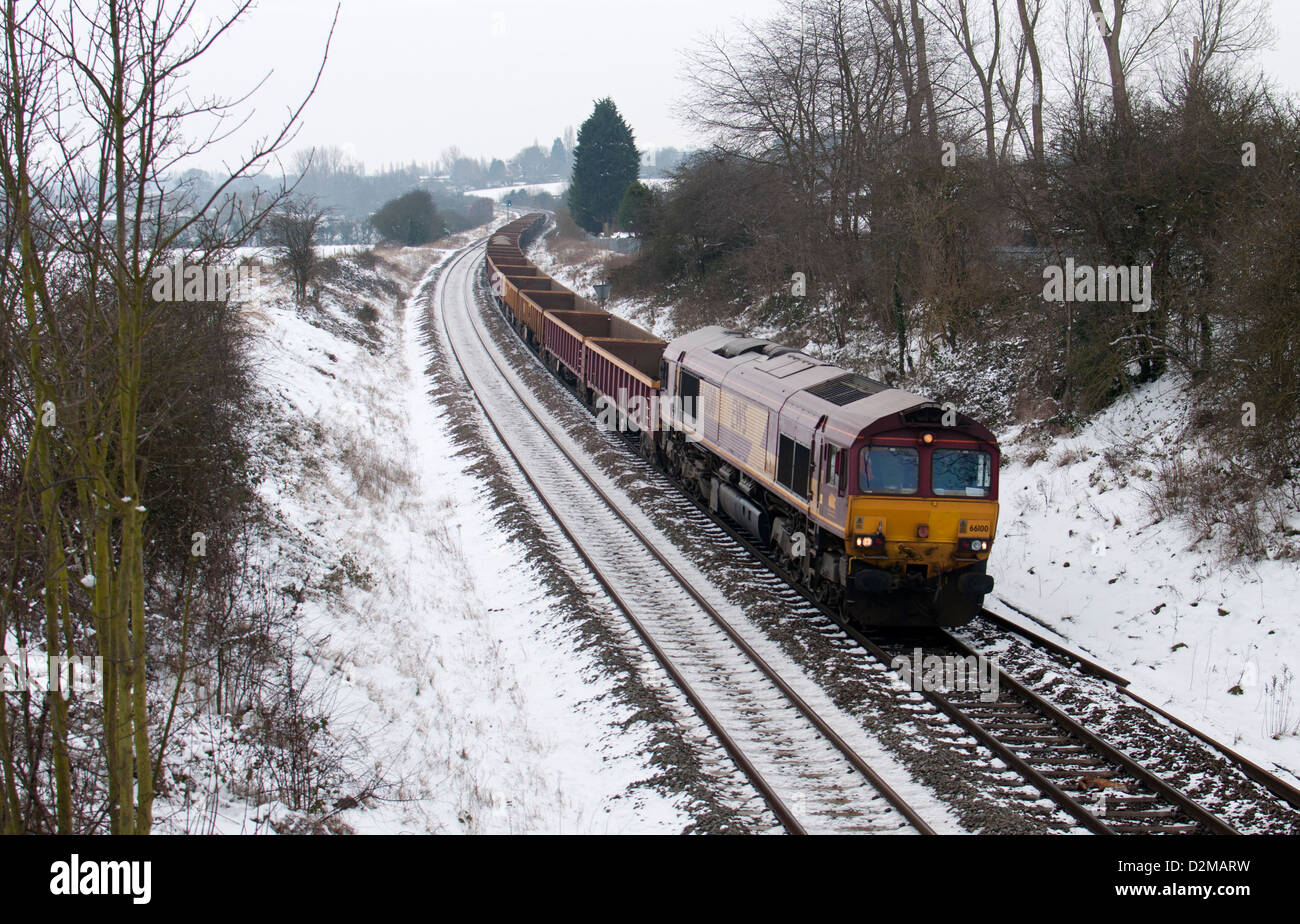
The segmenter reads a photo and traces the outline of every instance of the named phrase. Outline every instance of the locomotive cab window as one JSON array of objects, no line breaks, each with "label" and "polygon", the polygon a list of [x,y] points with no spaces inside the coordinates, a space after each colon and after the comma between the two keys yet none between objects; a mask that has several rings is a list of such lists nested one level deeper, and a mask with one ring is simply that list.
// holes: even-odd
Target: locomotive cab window
[{"label": "locomotive cab window", "polygon": [[914,448],[886,446],[872,446],[863,449],[860,456],[859,490],[864,493],[915,494],[919,487],[919,452]]},{"label": "locomotive cab window", "polygon": [[932,454],[932,487],[934,495],[943,496],[988,497],[991,485],[991,457],[989,452],[974,450],[935,449]]},{"label": "locomotive cab window", "polygon": [[824,450],[823,468],[825,473],[824,482],[827,488],[842,495],[843,491],[843,471],[845,454],[844,450],[828,446]]}]

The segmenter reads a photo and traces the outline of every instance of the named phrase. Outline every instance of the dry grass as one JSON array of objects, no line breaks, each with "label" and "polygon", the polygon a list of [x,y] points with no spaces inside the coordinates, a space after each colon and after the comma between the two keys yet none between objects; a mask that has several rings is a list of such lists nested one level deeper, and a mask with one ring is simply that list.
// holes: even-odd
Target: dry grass
[{"label": "dry grass", "polygon": [[1148,507],[1158,520],[1177,518],[1185,521],[1199,537],[1208,539],[1222,528],[1219,546],[1227,559],[1265,557],[1268,533],[1263,522],[1264,511],[1258,499],[1267,492],[1252,474],[1228,461],[1206,454],[1189,461],[1179,455],[1161,460],[1148,488],[1143,490]]},{"label": "dry grass", "polygon": [[385,500],[397,489],[405,490],[414,483],[414,475],[401,459],[381,454],[374,444],[362,443],[350,437],[343,444],[340,451],[340,460],[350,473],[358,495],[367,501],[378,502]]}]

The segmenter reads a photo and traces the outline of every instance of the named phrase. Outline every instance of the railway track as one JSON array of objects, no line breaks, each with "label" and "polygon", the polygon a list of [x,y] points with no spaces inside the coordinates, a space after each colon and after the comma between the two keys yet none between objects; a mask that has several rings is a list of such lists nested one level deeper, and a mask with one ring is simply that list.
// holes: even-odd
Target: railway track
[{"label": "railway track", "polygon": [[[1216,755],[1237,779],[1231,785],[1213,774],[1201,774],[1198,785],[1202,790],[1259,788],[1251,807],[1265,805],[1270,794],[1278,814],[1289,816],[1292,832],[1300,828],[1300,789],[1274,773],[1132,690],[1128,680],[1024,625],[985,608],[979,621],[959,632],[966,642],[1001,649],[1003,661],[1010,659],[1021,677],[1053,678],[1061,667],[1092,679],[1072,686],[1071,694],[1092,693],[1087,700],[1092,708],[1102,707],[1101,714],[1115,730],[1113,739],[1104,728],[1096,730],[1133,757],[1147,751],[1143,762],[1160,768],[1160,776],[1168,781],[1180,777],[1180,756],[1201,747]],[[1161,754],[1151,754],[1148,745],[1152,732],[1163,733],[1174,748],[1163,749]],[[1033,622],[1037,620],[1003,600],[1002,604]],[[1219,791],[1215,796],[1220,804],[1231,803],[1231,796]],[[1120,717],[1136,717],[1139,721],[1129,724]],[[1107,701],[1113,708],[1105,709]]]},{"label": "railway track", "polygon": [[[980,746],[987,749],[1057,806],[1076,828],[1097,833],[1235,833],[1235,828],[1214,812],[1014,678],[998,670],[998,699],[989,703],[960,691],[918,691],[935,711]],[[780,579],[804,606],[827,617],[881,664],[887,665],[897,657],[915,654],[970,658],[980,654],[949,633],[939,632],[909,637],[887,633],[871,638],[847,624],[793,582],[769,550],[687,491],[681,501],[698,517],[722,531]],[[1281,781],[1193,729],[1187,729],[1229,758],[1235,767],[1262,787],[1261,800],[1271,794],[1294,807],[1300,795]],[[1057,652],[1085,672],[1122,685],[1123,679],[1057,646]],[[665,473],[653,468],[654,475],[674,484]],[[639,457],[634,447],[625,443],[626,450]],[[955,748],[966,748],[964,740],[954,743]]]},{"label": "railway track", "polygon": [[[922,689],[921,693],[1088,830],[1100,834],[1237,833],[1227,823],[1002,670],[997,668],[996,698],[986,701],[982,691],[968,689]],[[863,644],[883,659],[970,659],[981,655],[949,633],[935,629],[927,632],[858,634]]]},{"label": "railway track", "polygon": [[651,537],[647,522],[619,502],[605,479],[590,467],[491,346],[472,289],[481,245],[475,245],[455,257],[439,282],[434,301],[444,337],[494,432],[568,541],[772,812],[788,833],[935,833],[929,823],[860,753],[861,747],[848,740],[862,731],[836,719],[833,706],[815,702],[818,691],[797,691],[724,614],[725,605],[709,598],[716,593],[685,563],[672,561]]}]

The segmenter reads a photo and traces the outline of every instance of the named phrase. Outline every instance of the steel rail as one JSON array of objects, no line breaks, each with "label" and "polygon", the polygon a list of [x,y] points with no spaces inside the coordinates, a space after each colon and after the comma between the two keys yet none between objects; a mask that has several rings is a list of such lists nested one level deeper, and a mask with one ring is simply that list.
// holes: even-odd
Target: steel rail
[{"label": "steel rail", "polygon": [[[1084,670],[1112,683],[1117,691],[1150,711],[1180,728],[1221,753],[1245,775],[1294,808],[1300,809],[1300,790],[1225,744],[1132,690],[1127,679],[1098,665],[1054,640],[984,608],[980,614],[983,619],[1003,630],[1020,636],[1032,645],[1049,651],[1063,658],[1078,662]],[[1003,600],[1005,604],[1028,618],[1024,611]]]}]

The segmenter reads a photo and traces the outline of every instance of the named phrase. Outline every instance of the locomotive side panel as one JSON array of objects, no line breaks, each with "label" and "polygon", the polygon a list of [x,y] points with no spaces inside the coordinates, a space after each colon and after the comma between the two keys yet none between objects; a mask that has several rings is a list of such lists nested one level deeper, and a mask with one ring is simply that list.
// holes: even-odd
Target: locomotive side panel
[{"label": "locomotive side panel", "polygon": [[770,459],[769,428],[771,412],[748,399],[729,391],[720,391],[717,397],[717,443],[720,449],[746,465],[751,471],[769,475],[775,463]]}]

